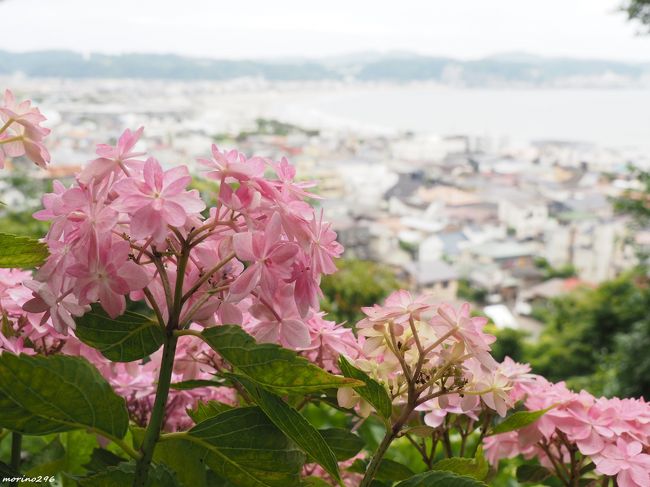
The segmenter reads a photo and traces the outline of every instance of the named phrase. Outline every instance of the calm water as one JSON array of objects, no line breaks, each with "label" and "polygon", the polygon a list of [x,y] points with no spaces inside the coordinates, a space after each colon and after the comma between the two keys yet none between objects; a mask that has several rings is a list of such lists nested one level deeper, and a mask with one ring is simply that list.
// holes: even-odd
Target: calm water
[{"label": "calm water", "polygon": [[650,153],[650,90],[522,89],[461,89],[442,87],[347,88],[327,93],[313,93],[293,100],[281,109],[289,118],[305,123],[317,123],[380,131],[409,130],[442,134],[469,134],[504,139],[516,144],[547,138],[595,143],[602,147],[631,148],[635,147]]}]

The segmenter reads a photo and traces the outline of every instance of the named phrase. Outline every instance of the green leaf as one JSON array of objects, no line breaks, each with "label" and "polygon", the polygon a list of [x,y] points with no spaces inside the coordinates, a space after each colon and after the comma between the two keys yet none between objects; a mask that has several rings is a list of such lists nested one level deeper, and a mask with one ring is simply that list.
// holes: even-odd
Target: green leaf
[{"label": "green leaf", "polygon": [[402,480],[414,474],[414,472],[407,466],[390,459],[384,458],[381,462],[375,477],[377,480],[396,481]]},{"label": "green leaf", "polygon": [[10,466],[1,461],[0,462],[0,477],[16,477],[21,476],[21,474]]},{"label": "green leaf", "polygon": [[[61,434],[60,437],[65,449],[64,461],[65,465],[63,469],[66,473],[78,475],[85,473],[87,470],[84,465],[91,461],[93,452],[97,449],[98,444],[96,435],[87,432],[82,430],[77,430]],[[62,477],[63,487],[73,487],[77,485],[73,480],[68,477]]]},{"label": "green leaf", "polygon": [[336,456],[318,431],[297,411],[286,403],[279,397],[263,389],[247,379],[235,376],[265,414],[285,435],[291,439],[312,459],[326,470],[335,480],[341,480]]},{"label": "green leaf", "polygon": [[397,484],[395,487],[488,487],[485,483],[470,477],[458,475],[452,472],[442,471],[429,471],[412,477]]},{"label": "green leaf", "polygon": [[[43,448],[31,457],[21,468],[26,477],[52,476],[66,469],[66,465],[65,450],[59,438],[60,437],[56,437]],[[30,485],[25,481],[18,484],[20,486]]]},{"label": "green leaf", "polygon": [[48,258],[48,250],[45,244],[33,238],[8,234],[0,233],[0,268],[29,268],[41,265]]},{"label": "green leaf", "polygon": [[0,388],[0,428],[6,428],[26,435],[39,436],[68,431],[76,427],[52,421],[34,414],[17,404],[4,394]]},{"label": "green leaf", "polygon": [[226,360],[233,365],[236,371],[252,380],[269,391],[279,394],[306,394],[332,388],[361,385],[358,381],[331,374],[319,368],[294,352],[274,344],[259,344],[239,326],[231,325],[225,325],[206,329],[201,333],[206,342]]},{"label": "green leaf", "polygon": [[338,461],[342,461],[347,460],[355,456],[365,446],[365,442],[357,435],[346,429],[340,428],[321,429],[318,431],[334,453]]},{"label": "green leaf", "polygon": [[373,406],[378,413],[385,418],[390,418],[392,411],[392,403],[383,385],[371,378],[364,372],[352,366],[342,354],[339,359],[339,366],[344,376],[359,380],[365,383],[365,386],[354,387],[354,390],[364,399]]},{"label": "green leaf", "polygon": [[95,448],[91,454],[90,460],[82,467],[91,472],[97,472],[105,469],[109,467],[116,466],[121,463],[126,461],[125,459],[108,450],[100,448]]},{"label": "green leaf", "polygon": [[529,465],[525,464],[517,467],[516,475],[519,482],[526,483],[541,483],[551,475],[551,472],[547,469],[539,465]]},{"label": "green leaf", "polygon": [[15,415],[13,408],[20,413],[18,428],[24,429],[39,425],[44,421],[43,426],[38,434],[44,434],[43,429],[50,429],[55,425],[61,425],[59,431],[88,428],[105,435],[120,438],[126,434],[128,426],[128,415],[124,399],[118,396],[93,365],[83,358],[58,355],[44,357],[38,356],[16,355],[5,353],[0,355],[0,396],[8,399],[10,404],[5,400],[0,403],[0,426],[13,430],[16,426],[7,421]]},{"label": "green leaf", "polygon": [[207,470],[207,487],[236,487],[235,485],[219,476],[212,470]]},{"label": "green leaf", "polygon": [[178,390],[189,390],[197,388],[208,387],[223,387],[225,384],[222,382],[212,380],[202,379],[192,379],[194,380],[189,380],[173,383],[169,386],[173,389]]},{"label": "green leaf", "polygon": [[84,343],[98,350],[108,359],[115,362],[130,362],[148,357],[162,346],[164,339],[164,331],[155,319],[131,311],[127,311],[117,318],[113,319],[98,305],[93,305],[91,311],[76,319],[76,327],[75,334]]},{"label": "green leaf", "polygon": [[302,479],[301,487],[331,487],[330,483],[318,477],[310,476],[311,477],[306,477]]},{"label": "green leaf", "polygon": [[304,455],[266,416],[259,408],[255,407],[231,409],[200,423],[184,434],[184,438],[206,448],[209,452],[206,461],[207,465],[220,476],[239,487],[290,487],[299,485],[300,471],[305,459]]},{"label": "green leaf", "polygon": [[212,400],[207,402],[207,403],[200,401],[193,410],[187,410],[187,412],[190,417],[195,423],[199,423],[209,418],[226,411],[233,409],[233,407],[227,404]]},{"label": "green leaf", "polygon": [[596,467],[597,466],[593,463],[588,463],[587,465],[583,466],[580,470],[580,474],[583,475],[595,469]]},{"label": "green leaf", "polygon": [[[8,479],[21,478],[22,474],[9,465],[1,461],[0,462],[0,479]],[[4,487],[12,487],[17,485],[17,481],[15,482],[11,482],[8,480],[0,484]]]},{"label": "green leaf", "polygon": [[157,444],[155,449],[153,458],[154,462],[163,464],[175,473],[178,483],[182,487],[206,487],[206,473],[205,458],[208,453],[206,449],[198,445],[186,440],[168,440]]},{"label": "green leaf", "polygon": [[[109,467],[105,470],[82,478],[77,479],[79,487],[120,487],[131,486],[134,480],[135,468],[135,463],[122,463],[116,466]],[[150,468],[146,487],[180,487],[173,473],[168,470],[164,465],[157,464],[153,464]]]},{"label": "green leaf", "polygon": [[554,405],[544,409],[535,411],[518,411],[509,416],[502,422],[495,426],[490,432],[488,436],[504,433],[520,429],[533,423],[543,416],[547,412],[555,407]]},{"label": "green leaf", "polygon": [[467,476],[481,481],[485,480],[489,472],[489,467],[482,455],[480,457],[475,459],[458,457],[446,458],[437,462],[432,466],[431,470],[438,471],[445,471]]},{"label": "green leaf", "polygon": [[424,438],[431,438],[436,429],[426,425],[420,425],[409,428],[406,432],[407,434],[416,436]]},{"label": "green leaf", "polygon": [[[383,458],[375,475],[376,480],[393,482],[407,479],[415,474],[409,467],[390,459]],[[348,469],[349,471],[359,473],[365,473],[368,465],[368,460],[356,460]]]}]

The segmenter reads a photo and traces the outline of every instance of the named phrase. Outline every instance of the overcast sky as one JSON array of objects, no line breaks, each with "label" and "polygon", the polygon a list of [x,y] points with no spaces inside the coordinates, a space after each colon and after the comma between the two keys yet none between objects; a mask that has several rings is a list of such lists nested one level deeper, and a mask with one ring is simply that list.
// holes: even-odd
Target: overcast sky
[{"label": "overcast sky", "polygon": [[361,51],[413,51],[417,53],[471,59],[503,52],[521,51],[551,56],[650,61],[650,36],[637,36],[638,26],[626,22],[624,15],[616,11],[622,0],[328,0],[234,0],[5,0],[0,2],[0,18],[2,22],[0,49],[19,51],[60,48],[86,52],[95,51],[108,53],[139,52],[175,53],[216,58],[321,57]]}]

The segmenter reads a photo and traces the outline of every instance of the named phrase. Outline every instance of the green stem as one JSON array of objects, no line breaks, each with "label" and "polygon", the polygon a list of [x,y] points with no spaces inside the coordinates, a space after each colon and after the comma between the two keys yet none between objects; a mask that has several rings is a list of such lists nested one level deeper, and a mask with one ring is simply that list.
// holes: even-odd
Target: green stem
[{"label": "green stem", "polygon": [[165,340],[155,400],[149,423],[146,430],[140,451],[143,456],[137,461],[133,487],[145,487],[155,447],[160,435],[165,413],[165,408],[169,392],[176,348],[177,338],[171,331],[167,331]]},{"label": "green stem", "polygon": [[91,431],[98,435],[105,437],[114,443],[122,449],[128,455],[135,460],[139,460],[142,456],[140,452],[137,451],[132,447],[125,441],[119,438],[110,436],[103,432],[98,431],[91,429]]},{"label": "green stem", "polygon": [[205,282],[211,278],[211,276],[217,272],[223,267],[231,260],[235,257],[235,253],[231,251],[225,258],[212,268],[210,269],[199,279],[194,284],[182,297],[181,302],[187,301]]},{"label": "green stem", "polygon": [[182,336],[194,336],[202,340],[203,340],[203,335],[199,332],[195,330],[186,329],[184,330],[176,330],[173,332],[175,336],[179,337]]},{"label": "green stem", "polygon": [[166,433],[161,435],[159,439],[159,441],[167,441],[177,439],[175,440],[182,439],[187,439],[188,435],[186,432],[176,432],[172,433]]},{"label": "green stem", "polygon": [[22,434],[13,431],[12,435],[11,454],[11,458],[10,465],[14,470],[19,471],[21,460],[22,438]]},{"label": "green stem", "polygon": [[190,250],[186,248],[183,248],[177,264],[177,272],[173,300],[173,307],[170,315],[170,319],[167,325],[167,329],[171,331],[178,328],[180,321],[180,317],[183,305],[183,287],[186,269],[189,259]]},{"label": "green stem", "polygon": [[368,487],[372,482],[378,470],[382,460],[387,450],[392,442],[396,437],[401,425],[396,424],[388,430],[366,470],[364,477],[359,487]]},{"label": "green stem", "polygon": [[478,450],[481,446],[484,439],[489,429],[492,419],[493,415],[490,410],[485,410],[484,414],[485,414],[480,430],[480,434],[476,444],[474,448],[474,451],[471,457],[475,457]]},{"label": "green stem", "polygon": [[415,398],[411,397],[406,405],[402,414],[395,422],[392,427],[388,426],[386,434],[374,455],[366,470],[363,480],[359,485],[359,487],[368,487],[372,482],[376,474],[382,460],[388,448],[392,442],[399,434],[403,426],[408,420],[415,407]]},{"label": "green stem", "polygon": [[450,431],[446,430],[445,431],[442,438],[443,440],[443,445],[445,453],[447,458],[451,458],[454,456],[453,453],[452,445],[450,439],[449,432]]}]

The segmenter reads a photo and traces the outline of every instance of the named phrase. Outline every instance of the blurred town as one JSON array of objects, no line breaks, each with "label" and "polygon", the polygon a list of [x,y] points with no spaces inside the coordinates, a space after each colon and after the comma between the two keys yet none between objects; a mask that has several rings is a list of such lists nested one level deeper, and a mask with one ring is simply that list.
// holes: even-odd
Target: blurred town
[{"label": "blurred town", "polygon": [[[13,85],[38,102],[54,132],[48,141],[53,161],[46,178],[70,179],[82,164],[93,157],[96,143],[113,142],[124,128],[145,125],[144,149],[168,166],[184,162],[199,171],[193,160],[208,153],[211,143],[277,159],[286,156],[297,166],[300,178],[318,181],[318,193],[326,199],[320,202],[346,250],[346,257],[385,263],[414,289],[432,291],[443,300],[474,299],[483,303],[483,310],[499,328],[522,329],[535,336],[542,330],[534,315],[535,305],[582,286],[595,286],[636,265],[638,247],[650,247],[650,231],[631,232],[626,217],[615,214],[610,199],[635,186],[627,170],[629,164],[648,167],[648,160],[631,152],[569,141],[539,140],[518,148],[505,147],[488,138],[467,134],[431,134],[427,133],[361,134],[349,129],[326,127],[305,127],[272,117],[260,100],[299,88],[286,82],[281,86],[253,81],[199,82],[23,79]],[[7,182],[0,180],[0,199],[8,205],[1,212],[30,208],[35,202]]]}]

